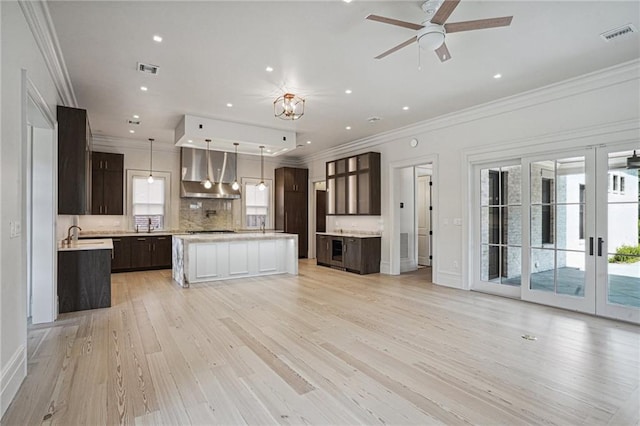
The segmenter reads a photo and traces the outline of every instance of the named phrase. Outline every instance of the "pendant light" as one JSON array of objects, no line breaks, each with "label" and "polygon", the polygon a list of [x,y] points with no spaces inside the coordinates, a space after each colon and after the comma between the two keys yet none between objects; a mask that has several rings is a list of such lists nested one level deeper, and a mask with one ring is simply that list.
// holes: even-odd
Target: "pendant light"
[{"label": "pendant light", "polygon": [[209,167],[210,163],[209,154],[209,145],[211,141],[210,139],[206,139],[205,142],[207,143],[206,162],[207,162],[206,167],[206,179],[203,183],[204,188],[209,189],[213,186],[213,184],[210,179],[209,176]]},{"label": "pendant light", "polygon": [[154,179],[152,175],[152,155],[153,151],[152,148],[154,140],[153,138],[149,138],[150,146],[150,157],[149,176],[147,182],[150,184],[154,182]]},{"label": "pendant light", "polygon": [[261,154],[261,180],[259,184],[257,185],[259,190],[263,192],[266,187],[266,186],[264,182],[264,162],[263,151],[265,147],[264,146],[260,146]]},{"label": "pendant light", "polygon": [[235,168],[234,175],[234,181],[232,184],[232,189],[237,191],[239,189],[239,185],[237,179],[237,172],[238,152],[238,147],[239,143],[235,142],[234,141],[235,153],[235,163],[234,170]]},{"label": "pendant light", "polygon": [[640,169],[640,157],[636,156],[636,151],[634,150],[632,156],[627,158],[627,169]]}]

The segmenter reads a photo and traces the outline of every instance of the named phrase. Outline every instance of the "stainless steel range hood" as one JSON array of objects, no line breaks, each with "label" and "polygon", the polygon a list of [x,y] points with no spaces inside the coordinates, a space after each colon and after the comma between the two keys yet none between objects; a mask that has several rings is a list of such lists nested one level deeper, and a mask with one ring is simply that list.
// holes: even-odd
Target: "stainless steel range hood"
[{"label": "stainless steel range hood", "polygon": [[207,154],[206,150],[188,148],[182,147],[181,152],[181,189],[180,196],[184,198],[192,197],[199,198],[234,199],[238,199],[241,195],[239,190],[233,190],[231,184],[235,178],[234,174],[235,154],[226,152],[216,151],[209,151],[209,176],[215,183],[210,189],[206,189],[202,183],[207,178]]}]

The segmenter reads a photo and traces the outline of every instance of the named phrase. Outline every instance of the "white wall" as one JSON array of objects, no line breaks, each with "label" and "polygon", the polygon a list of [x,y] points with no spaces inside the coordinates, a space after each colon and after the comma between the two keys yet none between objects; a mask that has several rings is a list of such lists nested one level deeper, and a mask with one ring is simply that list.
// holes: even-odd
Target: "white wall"
[{"label": "white wall", "polygon": [[10,238],[9,222],[23,222],[25,215],[22,205],[23,195],[23,179],[22,144],[23,136],[22,115],[21,73],[23,68],[38,89],[51,109],[55,112],[55,107],[59,100],[54,83],[49,74],[47,66],[37,46],[19,5],[14,1],[0,1],[1,60],[2,78],[0,159],[1,163],[0,202],[1,209],[0,214],[0,267],[0,366],[2,394],[0,400],[0,415],[4,412],[26,372],[26,326],[27,322],[24,242],[22,236]]},{"label": "white wall", "polygon": [[[561,140],[563,145],[584,146],[596,140],[608,141],[615,140],[618,124],[632,127],[631,132],[640,137],[638,126],[640,107],[637,95],[640,91],[640,61],[630,63],[509,98],[362,140],[305,158],[313,181],[322,179],[325,169],[325,162],[369,151],[381,152],[382,212],[381,218],[385,225],[382,238],[382,271],[387,271],[392,255],[392,208],[395,216],[400,215],[399,206],[390,204],[393,197],[390,188],[399,184],[390,173],[391,167],[397,163],[426,162],[420,160],[431,157],[438,159],[434,163],[434,202],[435,214],[433,219],[434,237],[434,282],[460,288],[468,288],[467,273],[463,274],[470,241],[465,235],[466,219],[461,226],[454,225],[453,219],[467,218],[469,153],[495,151],[495,159],[509,155],[516,159],[520,153],[533,149],[555,150]],[[410,148],[409,141],[415,137],[420,141],[416,148]],[[351,218],[350,222],[357,222],[358,218]]]}]

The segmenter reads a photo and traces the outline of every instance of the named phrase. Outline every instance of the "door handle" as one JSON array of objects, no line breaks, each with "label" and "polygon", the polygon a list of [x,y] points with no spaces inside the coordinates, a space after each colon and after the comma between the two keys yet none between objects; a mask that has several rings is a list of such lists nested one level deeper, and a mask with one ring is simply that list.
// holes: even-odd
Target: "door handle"
[{"label": "door handle", "polygon": [[598,237],[598,256],[602,256],[602,248],[604,240],[600,237]]},{"label": "door handle", "polygon": [[594,252],[594,239],[595,238],[591,237],[589,239],[589,255],[592,256],[593,256]]}]

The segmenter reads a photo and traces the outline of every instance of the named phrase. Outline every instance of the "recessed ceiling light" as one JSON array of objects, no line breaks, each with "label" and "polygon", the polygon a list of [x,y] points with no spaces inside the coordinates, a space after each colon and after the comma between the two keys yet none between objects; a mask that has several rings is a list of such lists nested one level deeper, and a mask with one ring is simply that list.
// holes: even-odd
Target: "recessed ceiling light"
[{"label": "recessed ceiling light", "polygon": [[234,106],[233,105],[232,103],[227,103],[226,106],[230,108]]},{"label": "recessed ceiling light", "polygon": [[305,142],[308,144],[311,144],[311,141],[309,140]]},{"label": "recessed ceiling light", "polygon": [[273,72],[274,69],[270,66],[267,66],[265,70],[267,71],[265,72]]},{"label": "recessed ceiling light", "polygon": [[405,111],[409,110],[409,106],[404,106],[402,109]]},{"label": "recessed ceiling light", "polygon": [[347,130],[351,130],[351,126],[346,126],[345,129]]},{"label": "recessed ceiling light", "polygon": [[342,0],[346,3],[349,3],[353,0]]},{"label": "recessed ceiling light", "polygon": [[153,38],[154,41],[159,43],[162,42],[163,38],[162,37],[158,35],[154,35]]},{"label": "recessed ceiling light", "polygon": [[265,150],[269,153],[272,151],[269,149]]},{"label": "recessed ceiling light", "polygon": [[350,89],[346,89],[345,92],[347,94],[351,94],[352,92],[352,90]]},{"label": "recessed ceiling light", "polygon": [[149,89],[145,86],[141,86],[140,89],[142,91],[146,91]]},{"label": "recessed ceiling light", "polygon": [[285,148],[281,150],[283,151],[283,152],[288,150],[288,148]]},{"label": "recessed ceiling light", "polygon": [[140,118],[139,115],[134,114],[133,117],[135,119],[139,119]]},{"label": "recessed ceiling light", "polygon": [[189,143],[193,143],[193,140],[189,139],[188,142]]},{"label": "recessed ceiling light", "polygon": [[496,74],[492,77],[495,79],[499,79],[503,76],[499,73]]},{"label": "recessed ceiling light", "polygon": [[129,133],[133,134],[134,132],[135,134],[135,130],[131,129],[130,128]]}]

